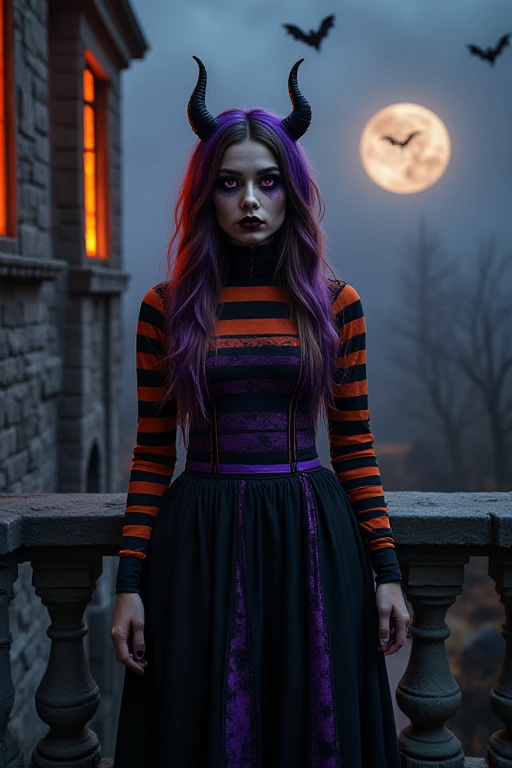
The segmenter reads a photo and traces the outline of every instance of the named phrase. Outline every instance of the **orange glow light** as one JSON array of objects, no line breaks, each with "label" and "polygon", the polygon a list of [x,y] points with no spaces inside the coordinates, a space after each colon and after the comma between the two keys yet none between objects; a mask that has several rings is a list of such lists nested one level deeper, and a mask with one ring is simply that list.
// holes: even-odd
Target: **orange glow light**
[{"label": "orange glow light", "polygon": [[94,86],[94,77],[91,71],[85,68],[84,72],[83,87],[84,101],[92,103],[94,100],[94,94],[95,93]]},{"label": "orange glow light", "polygon": [[85,239],[87,256],[97,256],[97,220],[96,197],[96,157],[95,134],[94,87],[94,77],[90,70],[84,68],[83,81],[84,104],[83,110],[84,144],[84,190],[85,212]]},{"label": "orange glow light", "polygon": [[5,15],[4,0],[0,0],[0,234],[4,236],[7,232],[7,175],[6,152],[6,126],[5,103]]}]

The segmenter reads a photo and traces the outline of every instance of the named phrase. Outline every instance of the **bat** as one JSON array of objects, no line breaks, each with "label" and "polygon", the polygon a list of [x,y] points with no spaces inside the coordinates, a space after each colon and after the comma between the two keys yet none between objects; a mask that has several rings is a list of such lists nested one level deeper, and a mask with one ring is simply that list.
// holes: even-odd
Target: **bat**
[{"label": "bat", "polygon": [[320,49],[320,44],[327,35],[328,31],[334,26],[335,13],[324,18],[317,31],[311,30],[307,33],[306,33],[297,26],[290,24],[284,24],[282,25],[288,33],[296,39],[301,41],[315,48],[318,52]]},{"label": "bat", "polygon": [[421,131],[415,131],[408,136],[404,141],[400,141],[390,136],[382,136],[381,139],[385,139],[389,141],[393,145],[398,145],[401,147],[405,147],[415,135],[421,133]]},{"label": "bat", "polygon": [[489,47],[485,50],[476,45],[471,44],[465,45],[469,50],[471,55],[475,55],[479,57],[483,60],[488,60],[492,67],[494,65],[495,61],[505,47],[510,46],[510,38],[512,33],[509,33],[502,36],[494,48]]}]

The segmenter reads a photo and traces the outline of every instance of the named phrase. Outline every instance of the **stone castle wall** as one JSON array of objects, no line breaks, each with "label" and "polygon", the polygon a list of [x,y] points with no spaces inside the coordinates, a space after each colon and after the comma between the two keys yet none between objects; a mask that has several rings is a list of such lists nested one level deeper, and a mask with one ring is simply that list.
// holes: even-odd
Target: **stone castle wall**
[{"label": "stone castle wall", "polygon": [[[83,212],[81,124],[81,87],[82,50],[91,48],[109,76],[108,109],[112,227],[110,268],[121,270],[121,172],[119,72],[103,52],[93,30],[73,7],[71,15],[53,16],[47,0],[13,0],[17,178],[17,237],[0,237],[0,494],[63,492],[120,492],[120,386],[122,351],[120,291],[82,289],[80,272],[72,275],[72,269],[84,266],[81,219]],[[16,694],[9,724],[27,762],[36,743],[48,730],[35,711],[34,695],[46,668],[50,644],[46,631],[50,618],[31,584],[31,563],[20,563],[10,611],[12,673]],[[91,726],[98,732],[106,756],[112,754],[122,669],[117,663],[108,631],[113,610],[116,558],[105,558],[103,575],[85,620],[91,630],[85,642],[94,676],[102,694],[100,708]],[[32,271],[11,268],[16,257],[32,265]],[[41,262],[40,273],[33,265]]]}]

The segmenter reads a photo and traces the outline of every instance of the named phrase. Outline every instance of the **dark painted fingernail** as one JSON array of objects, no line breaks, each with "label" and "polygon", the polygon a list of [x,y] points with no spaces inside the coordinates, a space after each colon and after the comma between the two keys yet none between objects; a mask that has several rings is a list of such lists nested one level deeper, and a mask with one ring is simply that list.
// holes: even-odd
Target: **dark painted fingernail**
[{"label": "dark painted fingernail", "polygon": [[144,651],[142,650],[138,650],[135,652],[138,659],[142,659],[144,655]]}]

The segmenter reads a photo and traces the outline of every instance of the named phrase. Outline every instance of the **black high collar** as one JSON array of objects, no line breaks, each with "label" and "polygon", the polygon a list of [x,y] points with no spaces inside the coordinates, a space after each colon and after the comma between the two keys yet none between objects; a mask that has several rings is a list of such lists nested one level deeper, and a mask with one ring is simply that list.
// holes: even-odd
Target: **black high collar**
[{"label": "black high collar", "polygon": [[249,246],[226,243],[226,250],[228,262],[228,279],[250,279],[272,278],[276,268],[279,256],[277,244],[275,240],[270,243],[263,245],[257,245]]}]

